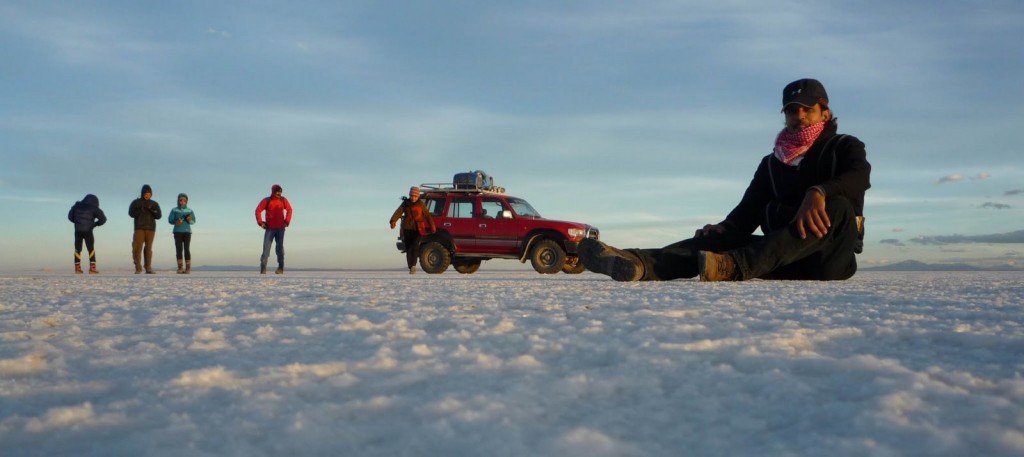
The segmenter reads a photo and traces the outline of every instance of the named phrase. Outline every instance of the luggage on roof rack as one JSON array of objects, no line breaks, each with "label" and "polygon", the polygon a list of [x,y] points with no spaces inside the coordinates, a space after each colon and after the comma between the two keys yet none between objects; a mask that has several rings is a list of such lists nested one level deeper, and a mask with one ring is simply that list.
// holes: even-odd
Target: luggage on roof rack
[{"label": "luggage on roof rack", "polygon": [[456,189],[490,190],[494,188],[493,177],[488,176],[486,173],[480,170],[475,170],[477,171],[456,173],[453,177],[453,187]]},{"label": "luggage on roof rack", "polygon": [[475,171],[456,173],[453,178],[451,183],[424,183],[419,186],[427,190],[447,192],[480,193],[478,192],[505,193],[505,188],[494,185],[493,177],[480,170]]}]

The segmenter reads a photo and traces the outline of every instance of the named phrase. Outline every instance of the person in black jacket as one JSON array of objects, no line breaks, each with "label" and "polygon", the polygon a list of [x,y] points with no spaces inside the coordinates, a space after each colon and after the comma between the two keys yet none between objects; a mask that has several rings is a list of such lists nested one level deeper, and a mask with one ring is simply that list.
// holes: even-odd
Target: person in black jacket
[{"label": "person in black jacket", "polygon": [[[141,273],[144,265],[147,274],[155,273],[152,267],[152,247],[156,229],[156,221],[161,220],[162,214],[159,204],[151,199],[152,195],[152,188],[147,184],[141,188],[141,196],[131,203],[129,209],[129,216],[134,219],[133,250],[133,260],[135,267],[135,274]],[[144,264],[142,263],[143,249],[144,247]]]},{"label": "person in black jacket", "polygon": [[68,212],[68,219],[75,225],[75,242],[74,265],[76,274],[82,274],[81,261],[81,253],[83,241],[88,251],[90,264],[89,274],[94,274],[98,273],[95,254],[93,229],[104,224],[107,219],[104,213],[100,208],[98,198],[92,194],[87,194],[82,200],[75,203]]},{"label": "person in black jacket", "polygon": [[[699,276],[702,281],[744,280],[756,278],[771,279],[838,280],[849,279],[857,270],[855,254],[862,250],[864,194],[869,187],[870,165],[867,160],[864,144],[854,136],[837,134],[837,122],[832,113],[824,86],[815,79],[801,79],[788,84],[783,91],[783,109],[786,125],[776,138],[774,151],[763,159],[738,205],[719,223],[706,225],[691,238],[659,249],[617,249],[595,240],[583,240],[579,246],[580,259],[588,270],[607,275],[619,281],[666,280]],[[764,235],[752,234],[759,225]]]}]

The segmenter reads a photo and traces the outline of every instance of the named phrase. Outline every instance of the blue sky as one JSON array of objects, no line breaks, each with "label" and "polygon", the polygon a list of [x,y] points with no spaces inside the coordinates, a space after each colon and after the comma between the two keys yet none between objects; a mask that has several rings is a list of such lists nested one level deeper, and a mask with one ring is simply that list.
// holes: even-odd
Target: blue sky
[{"label": "blue sky", "polygon": [[[1024,176],[1018,132],[1024,123],[1024,59],[1018,48],[1024,37],[1024,3],[1013,1],[926,2],[590,1],[398,2],[390,1],[257,2],[17,1],[0,2],[0,75],[0,213],[6,214],[0,270],[64,269],[71,264],[73,229],[65,214],[86,193],[96,194],[111,221],[96,231],[100,268],[127,268],[132,225],[126,209],[144,183],[153,186],[155,199],[168,212],[179,192],[187,192],[198,219],[192,244],[195,265],[256,265],[263,238],[252,211],[274,182],[282,184],[296,211],[285,242],[292,267],[348,268],[404,266],[386,221],[412,183],[448,181],[455,172],[483,169],[514,195],[528,199],[544,216],[598,225],[605,241],[623,247],[656,247],[690,236],[697,227],[720,221],[736,203],[781,126],[780,89],[795,78],[816,77],[826,85],[841,130],[864,140],[874,169],[867,199],[868,235],[861,265],[916,260],[986,264],[1024,261]],[[155,265],[160,269],[174,265],[170,224],[157,232]],[[498,260],[490,268],[517,264]]]}]

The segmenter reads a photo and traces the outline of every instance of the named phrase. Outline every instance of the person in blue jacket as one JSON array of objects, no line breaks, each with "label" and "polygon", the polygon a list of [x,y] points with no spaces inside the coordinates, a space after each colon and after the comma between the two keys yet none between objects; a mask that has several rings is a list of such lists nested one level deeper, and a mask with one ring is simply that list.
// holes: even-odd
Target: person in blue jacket
[{"label": "person in blue jacket", "polygon": [[175,244],[178,274],[190,274],[191,264],[190,244],[192,232],[191,227],[196,221],[195,212],[187,206],[188,200],[188,195],[181,192],[178,196],[178,205],[169,212],[168,222],[173,225],[173,235]]},{"label": "person in blue jacket", "polygon": [[89,274],[97,274],[93,229],[104,224],[107,219],[104,213],[99,207],[99,198],[92,194],[87,194],[82,200],[75,203],[69,211],[68,218],[75,226],[75,244],[74,265],[76,274],[82,274],[81,261],[81,252],[83,240],[88,250],[90,263]]}]

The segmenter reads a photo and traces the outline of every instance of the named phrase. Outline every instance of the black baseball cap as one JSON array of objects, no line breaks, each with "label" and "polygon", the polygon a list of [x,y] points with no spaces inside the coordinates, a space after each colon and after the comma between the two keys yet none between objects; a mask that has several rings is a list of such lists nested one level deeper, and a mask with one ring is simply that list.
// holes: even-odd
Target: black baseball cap
[{"label": "black baseball cap", "polygon": [[828,96],[824,87],[818,80],[812,79],[801,79],[790,83],[783,89],[783,109],[789,105],[795,103],[806,107],[810,107],[817,103],[828,105]]}]

